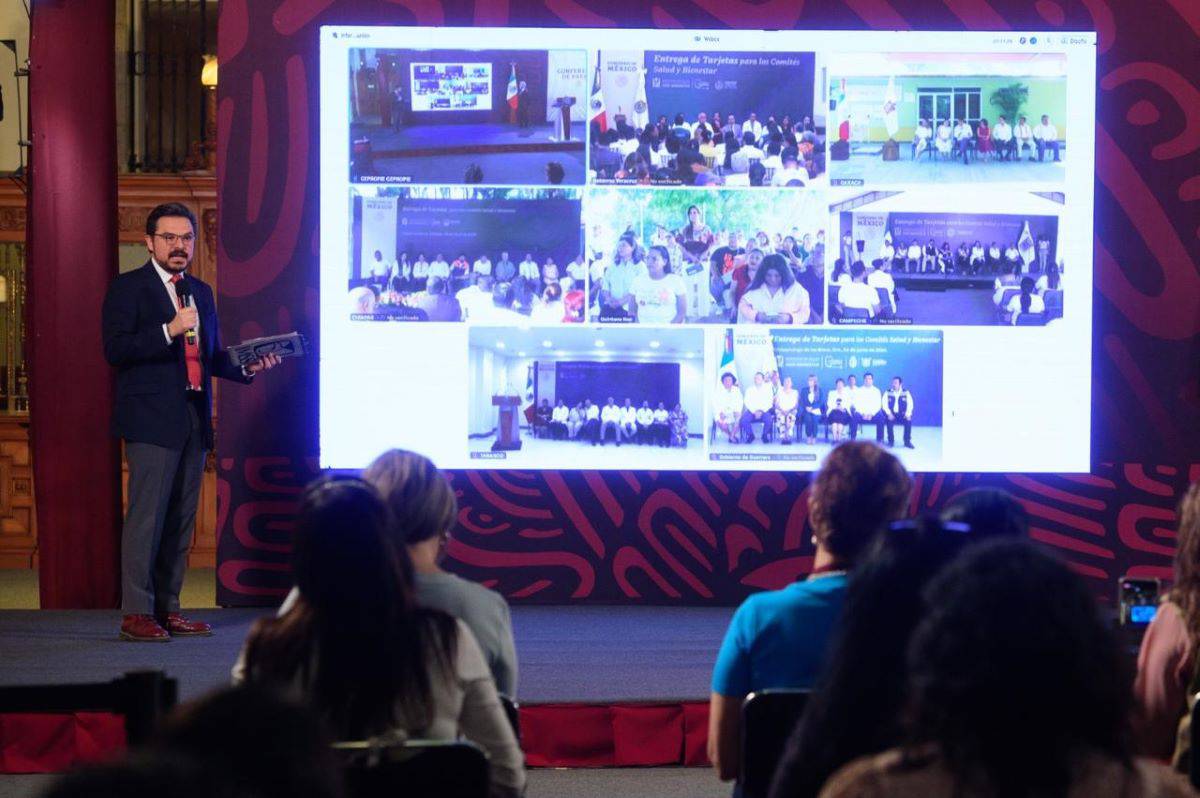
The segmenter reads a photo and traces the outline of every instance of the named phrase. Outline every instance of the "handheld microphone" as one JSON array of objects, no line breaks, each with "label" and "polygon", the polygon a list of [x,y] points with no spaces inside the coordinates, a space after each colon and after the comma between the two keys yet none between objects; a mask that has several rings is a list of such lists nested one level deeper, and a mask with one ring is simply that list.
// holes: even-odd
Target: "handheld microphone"
[{"label": "handheld microphone", "polygon": [[[176,285],[176,294],[183,307],[193,307],[193,298],[191,289],[186,280],[182,279]],[[185,332],[185,339],[188,344],[195,344],[197,340],[197,335],[195,329],[190,329]]]}]

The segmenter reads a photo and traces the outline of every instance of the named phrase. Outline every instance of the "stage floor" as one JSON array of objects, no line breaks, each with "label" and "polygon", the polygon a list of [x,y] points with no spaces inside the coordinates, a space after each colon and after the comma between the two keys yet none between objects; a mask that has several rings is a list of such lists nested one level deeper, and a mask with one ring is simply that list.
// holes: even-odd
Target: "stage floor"
[{"label": "stage floor", "polygon": [[[764,455],[772,455],[809,458],[798,463],[782,461],[774,465],[769,461],[762,461],[761,466],[764,471],[773,468],[799,468],[813,471],[833,446],[818,435],[818,441],[815,445],[799,444],[784,445],[778,442],[764,443],[760,441],[749,443],[733,444],[722,438],[715,439],[709,444],[710,464],[715,469],[720,468],[721,456],[740,455],[757,457]],[[944,470],[941,464],[942,450],[942,427],[914,427],[912,434],[915,449],[906,449],[902,444],[902,427],[895,430],[897,438],[895,447],[888,450],[898,457],[909,471],[920,472]],[[874,441],[874,426],[861,430],[857,440]],[[915,395],[916,401],[920,402],[919,395]],[[718,459],[713,460],[712,455],[717,455]]]},{"label": "stage floor", "polygon": [[[551,161],[559,162],[564,168],[563,186],[581,186],[585,182],[586,159],[582,139],[563,142],[554,140],[552,126],[546,125],[522,129],[512,124],[422,125],[395,129],[360,123],[351,126],[351,137],[356,140],[365,137],[370,141],[373,158],[371,167],[363,171],[364,175],[400,177],[417,184],[439,183],[460,184],[469,165],[478,165],[483,173],[483,183],[490,185],[547,185],[546,164]],[[577,125],[574,134],[583,135],[582,126]]]},{"label": "stage floor", "polygon": [[573,139],[568,142],[559,142],[553,138],[553,126],[549,124],[522,129],[514,124],[456,124],[403,126],[398,130],[382,127],[376,124],[364,125],[360,123],[351,125],[351,135],[355,138],[368,137],[374,151],[441,149],[452,149],[466,147],[544,146],[548,151],[565,147],[582,149],[584,129],[580,123],[575,124],[572,131]]},{"label": "stage floor", "polygon": [[[656,470],[697,468],[697,458],[702,456],[702,441],[697,437],[691,438],[688,447],[662,447],[627,443],[617,446],[610,437],[606,444],[594,446],[588,442],[535,439],[522,429],[521,450],[504,452],[504,468],[537,468],[546,456],[579,458],[580,463],[586,462],[588,468],[611,469],[650,468]],[[485,438],[473,438],[468,441],[470,452],[492,453],[493,435]]]},{"label": "stage floor", "polygon": [[372,175],[402,176],[417,184],[463,184],[466,171],[471,164],[478,165],[483,173],[483,185],[539,185],[548,187],[545,169],[548,162],[555,161],[564,166],[564,182],[555,188],[581,187],[585,180],[584,153],[580,152],[518,152],[415,155],[395,158],[389,157],[376,157]]},{"label": "stage floor", "polygon": [[[729,608],[593,606],[567,607],[515,606],[511,609],[519,664],[518,700],[524,703],[557,702],[600,702],[659,700],[707,700],[713,662],[733,609]],[[180,638],[165,644],[123,642],[116,637],[121,615],[116,611],[0,611],[0,685],[104,681],[136,669],[161,669],[179,680],[181,698],[186,700],[228,683],[229,671],[253,621],[265,612],[260,609],[189,610],[189,615],[212,623],[216,634],[209,638]]]},{"label": "stage floor", "polygon": [[839,185],[838,181],[851,180],[863,180],[873,185],[908,183],[942,184],[955,183],[1015,183],[1030,184],[1030,190],[1044,183],[1062,183],[1065,178],[1065,161],[1054,163],[1052,154],[1047,153],[1045,162],[1028,161],[1028,150],[1022,160],[1003,162],[973,160],[965,165],[961,159],[929,161],[924,155],[917,161],[910,160],[911,144],[901,144],[899,161],[883,161],[878,153],[851,154],[848,161],[830,161],[827,170],[832,186]]}]

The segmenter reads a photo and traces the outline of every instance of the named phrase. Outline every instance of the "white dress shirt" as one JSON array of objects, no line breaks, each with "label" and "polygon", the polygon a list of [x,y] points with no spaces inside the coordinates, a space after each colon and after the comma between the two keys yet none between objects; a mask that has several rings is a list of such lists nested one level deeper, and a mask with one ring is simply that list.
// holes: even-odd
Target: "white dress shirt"
[{"label": "white dress shirt", "polygon": [[614,404],[612,405],[605,405],[600,413],[601,420],[607,422],[620,423],[621,419],[621,408]]},{"label": "white dress shirt", "polygon": [[1013,136],[1013,132],[1011,126],[1006,122],[999,122],[992,128],[992,137],[994,141],[1005,143],[1011,140]]},{"label": "white dress shirt", "polygon": [[764,383],[761,385],[752,385],[747,388],[744,400],[744,406],[746,410],[756,413],[766,412],[772,409],[774,404],[774,394],[770,385]]},{"label": "white dress shirt", "polygon": [[875,270],[868,274],[867,279],[867,285],[872,288],[884,288],[888,293],[889,301],[893,313],[896,309],[895,300],[895,282],[893,276],[887,272],[881,269]]},{"label": "white dress shirt", "polygon": [[637,409],[631,406],[621,408],[621,423],[631,425],[636,423],[637,419]]},{"label": "white dress shirt", "polygon": [[1033,129],[1033,138],[1046,142],[1053,142],[1058,140],[1058,132],[1056,126],[1052,123],[1043,124],[1045,125],[1040,124]]},{"label": "white dress shirt", "polygon": [[714,400],[714,409],[717,420],[729,420],[736,419],[742,412],[744,405],[742,394],[737,385],[733,385],[727,390],[723,387],[715,393]]},{"label": "white dress shirt", "polygon": [[873,315],[879,299],[877,291],[869,285],[859,282],[851,282],[850,284],[841,286],[838,290],[838,303],[847,308],[866,309]]},{"label": "white dress shirt", "polygon": [[654,417],[654,412],[650,407],[637,408],[636,415],[637,423],[642,426],[648,426],[653,423]]},{"label": "white dress shirt", "polygon": [[479,274],[490,275],[492,272],[492,265],[491,260],[485,257],[481,257],[474,262],[473,267],[474,273]]},{"label": "white dress shirt", "polygon": [[450,274],[450,264],[444,260],[435,260],[429,264],[429,269],[428,273],[429,277],[437,277],[448,278]]},{"label": "white dress shirt", "polygon": [[[1041,313],[1045,312],[1045,308],[1044,299],[1036,293],[1030,295],[1030,307],[1028,313]],[[1021,312],[1021,297],[1019,293],[1010,299],[1007,308],[1007,312],[1015,314]]]},{"label": "white dress shirt", "polygon": [[596,405],[590,405],[585,410],[585,419],[589,421],[599,419],[600,415],[600,408]]},{"label": "white dress shirt", "polygon": [[566,406],[557,406],[553,409],[551,418],[553,422],[566,423],[569,417],[570,411]]},{"label": "white dress shirt", "polygon": [[[163,283],[173,308],[179,308],[178,296],[176,292],[175,284],[171,281],[174,276],[173,273],[161,267],[154,258],[151,258],[151,262]],[[173,340],[168,330],[169,324],[163,324],[162,327],[167,343],[170,344]],[[199,335],[200,327],[199,315],[197,316],[197,322],[194,329]],[[192,305],[194,308],[194,299]]]},{"label": "white dress shirt", "polygon": [[879,388],[873,385],[864,385],[855,389],[853,403],[857,413],[867,418],[871,418],[880,412],[882,408],[882,394]]},{"label": "white dress shirt", "polygon": [[458,291],[455,296],[463,312],[464,319],[474,319],[488,316],[494,303],[491,293],[483,290],[477,285],[472,285]]},{"label": "white dress shirt", "polygon": [[540,271],[538,266],[535,261],[529,260],[523,260],[519,265],[519,275],[528,280],[535,280],[539,279]]},{"label": "white dress shirt", "polygon": [[669,419],[669,412],[665,409],[661,408],[653,411],[653,421],[656,423],[666,423]]}]

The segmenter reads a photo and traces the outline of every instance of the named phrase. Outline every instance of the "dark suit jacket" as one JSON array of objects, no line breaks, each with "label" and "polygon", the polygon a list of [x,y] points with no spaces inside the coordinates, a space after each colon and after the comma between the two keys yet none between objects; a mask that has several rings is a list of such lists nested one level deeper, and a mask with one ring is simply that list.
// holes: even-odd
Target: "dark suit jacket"
[{"label": "dark suit jacket", "polygon": [[[112,427],[114,433],[129,442],[143,442],[170,448],[182,448],[189,432],[187,412],[187,378],[182,334],[168,343],[162,327],[174,318],[176,311],[154,265],[148,261],[143,267],[116,277],[106,293],[102,314],[102,335],[106,360],[117,369],[116,397]],[[206,448],[213,448],[211,417],[211,378],[215,376],[243,383],[250,381],[222,347],[212,290],[208,285],[189,274],[184,278],[190,286],[199,317],[199,335],[202,370],[202,409],[200,420]]]}]

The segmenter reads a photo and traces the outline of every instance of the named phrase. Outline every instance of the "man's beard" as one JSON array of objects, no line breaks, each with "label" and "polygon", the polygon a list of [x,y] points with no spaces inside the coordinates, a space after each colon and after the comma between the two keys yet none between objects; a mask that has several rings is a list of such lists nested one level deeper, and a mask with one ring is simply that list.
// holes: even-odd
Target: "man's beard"
[{"label": "man's beard", "polygon": [[[166,270],[175,273],[181,273],[185,271],[190,263],[187,252],[183,251],[172,251],[168,256],[160,265]],[[177,267],[170,263],[172,258],[183,258],[185,262],[183,266]]]}]

